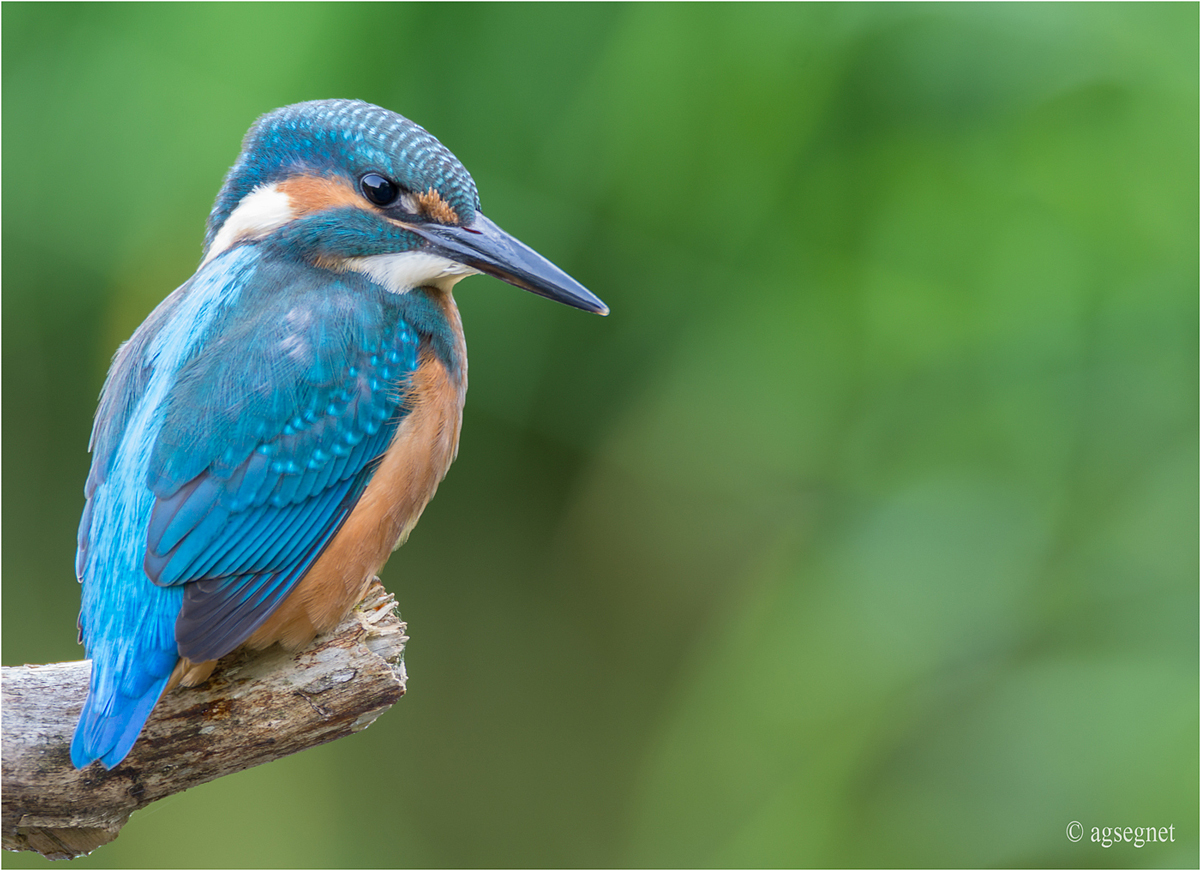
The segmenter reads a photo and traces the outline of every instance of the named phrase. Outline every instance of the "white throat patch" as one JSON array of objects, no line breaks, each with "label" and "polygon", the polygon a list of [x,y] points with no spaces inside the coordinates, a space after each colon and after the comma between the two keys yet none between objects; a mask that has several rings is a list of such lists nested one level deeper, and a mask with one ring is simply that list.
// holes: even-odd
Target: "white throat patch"
[{"label": "white throat patch", "polygon": [[401,252],[343,259],[341,264],[346,268],[366,275],[389,292],[401,294],[420,286],[432,286],[447,291],[458,281],[469,275],[478,274],[478,270],[438,255],[417,251]]}]

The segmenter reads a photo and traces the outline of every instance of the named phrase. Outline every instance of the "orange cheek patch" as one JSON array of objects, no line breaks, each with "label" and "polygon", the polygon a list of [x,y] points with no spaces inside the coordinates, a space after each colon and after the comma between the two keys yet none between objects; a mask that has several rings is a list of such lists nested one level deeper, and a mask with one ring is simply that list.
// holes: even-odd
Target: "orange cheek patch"
[{"label": "orange cheek patch", "polygon": [[460,218],[456,212],[440,195],[435,189],[431,188],[429,190],[416,194],[415,198],[417,206],[421,213],[440,223],[456,225],[460,223]]},{"label": "orange cheek patch", "polygon": [[[299,217],[329,209],[350,207],[378,209],[368,205],[355,188],[341,179],[312,176],[298,176],[279,183],[278,190],[287,196],[294,215]],[[419,213],[440,223],[458,225],[461,218],[434,188],[414,195],[415,204]]]},{"label": "orange cheek patch", "polygon": [[361,208],[365,204],[357,191],[350,185],[339,179],[310,176],[298,176],[279,183],[278,189],[287,195],[295,215],[301,216],[333,208],[356,207]]}]

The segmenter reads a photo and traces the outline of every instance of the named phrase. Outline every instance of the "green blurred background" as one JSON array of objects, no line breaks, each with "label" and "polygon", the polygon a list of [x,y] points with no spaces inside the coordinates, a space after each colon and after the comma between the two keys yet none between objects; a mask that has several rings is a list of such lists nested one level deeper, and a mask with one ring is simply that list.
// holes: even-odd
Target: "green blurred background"
[{"label": "green blurred background", "polygon": [[[135,815],[117,841],[78,863],[80,867],[1044,865],[1197,866],[1198,766],[1197,421],[1198,5],[32,5],[5,3],[3,11],[3,664],[77,659],[72,558],[94,404],[113,350],[197,264],[205,216],[244,131],[261,112],[307,98],[360,97],[406,114],[436,134],[474,173],[487,214],[581,279],[613,308],[606,320],[554,305],[485,277],[467,280],[458,293],[472,357],[460,457],[411,540],[383,573],[410,626],[410,693],[366,733],[175,796]],[[1175,825],[1176,844],[1103,848],[1065,836],[1071,820],[1086,826]],[[29,854],[5,857],[7,867],[46,866]]]}]

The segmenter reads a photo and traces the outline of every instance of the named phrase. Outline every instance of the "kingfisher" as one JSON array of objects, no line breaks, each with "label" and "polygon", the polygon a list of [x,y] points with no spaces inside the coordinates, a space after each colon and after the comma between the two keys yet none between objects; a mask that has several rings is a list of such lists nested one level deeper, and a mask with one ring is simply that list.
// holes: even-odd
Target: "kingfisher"
[{"label": "kingfisher", "polygon": [[457,453],[467,381],[466,346],[452,288],[462,278],[480,272],[566,305],[604,315],[608,307],[578,282],[484,216],[472,175],[423,127],[389,110],[357,100],[321,100],[290,105],[261,116],[250,129],[208,217],[201,262],[195,274],[161,302],[116,354],[103,387],[89,445],[92,458],[78,536],[76,572],[83,589],[78,632],[92,662],[89,690],[69,751],[77,769],[98,760],[109,770],[125,759],[164,692],[205,682],[219,659],[240,647],[297,649],[339,624],[395,549],[406,540]]}]

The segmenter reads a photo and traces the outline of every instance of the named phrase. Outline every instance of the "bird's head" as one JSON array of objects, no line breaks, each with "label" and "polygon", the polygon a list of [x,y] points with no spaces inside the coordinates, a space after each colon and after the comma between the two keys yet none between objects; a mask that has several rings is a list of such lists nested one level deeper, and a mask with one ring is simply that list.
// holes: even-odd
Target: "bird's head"
[{"label": "bird's head", "polygon": [[483,272],[532,292],[582,309],[607,315],[608,308],[589,291],[549,261],[508,234],[481,213],[475,181],[455,156],[423,128],[395,113],[359,100],[325,100],[290,105],[262,116],[247,133],[240,156],[227,175],[208,222],[204,256],[206,262],[239,244],[268,241],[322,268],[361,271],[394,293],[420,286],[448,288],[465,275]]}]

